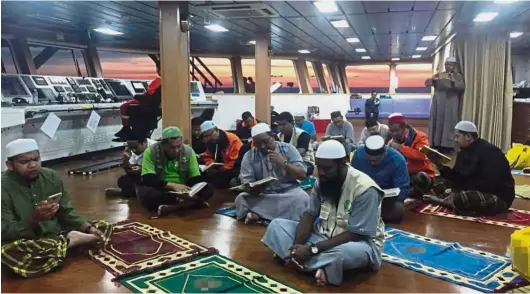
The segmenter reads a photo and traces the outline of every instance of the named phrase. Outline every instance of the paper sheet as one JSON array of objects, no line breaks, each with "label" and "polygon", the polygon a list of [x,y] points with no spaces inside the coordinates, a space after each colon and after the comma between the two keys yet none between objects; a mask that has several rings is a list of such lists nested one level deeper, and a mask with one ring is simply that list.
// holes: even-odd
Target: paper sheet
[{"label": "paper sheet", "polygon": [[95,133],[100,121],[101,117],[98,113],[93,110],[90,115],[89,119],[86,126],[92,133]]},{"label": "paper sheet", "polygon": [[52,111],[48,116],[42,125],[40,129],[40,130],[51,138],[53,139],[56,133],[61,122],[61,119],[56,115]]}]

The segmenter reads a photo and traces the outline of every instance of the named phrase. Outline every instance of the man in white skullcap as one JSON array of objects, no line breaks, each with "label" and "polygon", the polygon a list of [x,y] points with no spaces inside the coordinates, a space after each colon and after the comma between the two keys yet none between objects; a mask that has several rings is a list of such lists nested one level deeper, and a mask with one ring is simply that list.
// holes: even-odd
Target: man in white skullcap
[{"label": "man in white skullcap", "polygon": [[[297,180],[302,180],[306,178],[306,167],[297,149],[291,144],[276,141],[268,124],[258,123],[252,130],[252,138],[254,147],[245,154],[242,160],[240,178],[242,184],[246,186],[245,191],[239,194],[235,200],[237,219],[250,223],[262,220],[270,221],[278,217],[295,220],[299,220],[307,205],[309,198],[306,192],[301,189]],[[269,184],[250,188],[249,184],[266,178],[273,177],[278,180]]]},{"label": "man in white skullcap", "polygon": [[436,195],[424,195],[424,200],[453,209],[456,214],[471,216],[488,216],[506,212],[511,205],[515,197],[514,182],[509,164],[502,150],[478,136],[478,130],[474,123],[467,121],[460,121],[454,128],[454,140],[461,150],[458,154],[453,168],[447,167],[441,163],[441,158],[435,154],[428,155],[432,162],[437,166],[443,180],[437,182],[433,189]]},{"label": "man in white skullcap", "polygon": [[239,166],[235,166],[240,154],[240,150],[243,144],[237,135],[229,132],[226,132],[218,128],[213,121],[206,121],[201,124],[201,133],[206,143],[206,151],[202,158],[206,167],[214,163],[221,163],[223,166],[208,168],[204,176],[205,181],[213,185],[214,187],[224,189],[229,187],[229,183],[232,179],[237,177],[239,173]]},{"label": "man in white skullcap", "polygon": [[[316,153],[316,164],[318,172],[318,180],[311,194],[308,206],[300,222],[279,218],[273,220],[269,225],[261,241],[274,252],[275,256],[304,271],[315,272],[315,278],[318,285],[324,285],[328,283],[335,285],[343,284],[343,270],[354,269],[378,270],[381,264],[381,253],[383,249],[384,237],[384,224],[381,218],[381,203],[384,193],[369,176],[347,165],[347,155],[342,144],[334,139],[322,143]],[[319,221],[315,223],[318,216]]]},{"label": "man in white skullcap", "polygon": [[303,130],[309,134],[314,142],[318,141],[317,140],[315,127],[313,123],[305,118],[306,114],[303,112],[298,111],[300,112],[294,112],[293,114],[295,122],[295,127],[299,128]]},{"label": "man in white skullcap", "polygon": [[447,152],[453,149],[454,145],[453,140],[453,127],[461,119],[462,99],[462,95],[465,89],[464,77],[459,73],[455,71],[456,65],[456,57],[450,57],[446,59],[445,66],[446,71],[441,73],[436,74],[425,82],[426,87],[434,87],[434,94],[432,102],[429,123],[429,138],[432,146],[442,152]]},{"label": "man in white skullcap", "polygon": [[35,277],[43,275],[62,265],[66,256],[67,249],[82,245],[95,245],[111,235],[110,224],[104,221],[88,221],[76,213],[60,178],[53,170],[41,167],[40,153],[36,141],[32,139],[17,139],[7,144],[5,148],[8,170],[2,174],[1,187],[1,208],[2,263],[15,273],[24,277]]}]

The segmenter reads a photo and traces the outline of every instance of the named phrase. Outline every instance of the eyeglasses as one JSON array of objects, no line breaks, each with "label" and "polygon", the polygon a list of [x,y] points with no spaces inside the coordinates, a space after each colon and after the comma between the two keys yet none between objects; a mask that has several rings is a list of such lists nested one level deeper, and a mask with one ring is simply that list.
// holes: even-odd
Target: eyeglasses
[{"label": "eyeglasses", "polygon": [[273,139],[270,135],[267,139],[259,140],[259,141],[254,139],[254,141],[253,139],[254,145],[255,147],[259,147],[264,148],[262,147],[267,147],[266,145],[271,142],[271,139]]}]

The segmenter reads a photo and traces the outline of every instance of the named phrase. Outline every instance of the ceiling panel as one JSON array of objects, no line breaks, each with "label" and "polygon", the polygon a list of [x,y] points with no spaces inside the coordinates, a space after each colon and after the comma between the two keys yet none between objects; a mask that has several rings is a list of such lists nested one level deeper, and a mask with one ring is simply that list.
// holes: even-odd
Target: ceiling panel
[{"label": "ceiling panel", "polygon": [[341,2],[337,2],[345,14],[363,14],[365,13],[365,9],[361,1],[339,1]]},{"label": "ceiling panel", "polygon": [[[322,14],[311,1],[286,1],[290,6],[303,16],[322,16]],[[340,11],[332,13],[327,13],[327,15],[341,15]]]},{"label": "ceiling panel", "polygon": [[433,34],[438,35],[445,27],[453,17],[457,11],[453,10],[437,10],[434,14],[430,21],[429,25],[425,31],[426,34]]},{"label": "ceiling panel", "polygon": [[434,14],[434,11],[414,11],[416,12],[412,12],[408,31],[410,33],[421,33],[425,32]]},{"label": "ceiling panel", "polygon": [[437,9],[440,10],[458,10],[461,6],[463,2],[464,1],[439,1],[439,3]]},{"label": "ceiling panel", "polygon": [[440,1],[415,1],[414,3],[413,10],[416,11],[430,11],[435,10],[438,5],[438,2]]},{"label": "ceiling panel", "polygon": [[386,13],[368,14],[368,19],[371,26],[375,34],[394,34],[405,33],[409,27],[410,21],[410,12],[394,12],[392,13]]},{"label": "ceiling panel", "polygon": [[267,4],[273,7],[278,13],[284,17],[296,17],[301,15],[293,9],[289,4],[283,1],[271,1],[267,3]]},{"label": "ceiling panel", "polygon": [[366,14],[361,14],[359,15],[351,15],[347,16],[347,17],[354,29],[358,35],[369,35],[373,34],[372,29],[369,22]]}]

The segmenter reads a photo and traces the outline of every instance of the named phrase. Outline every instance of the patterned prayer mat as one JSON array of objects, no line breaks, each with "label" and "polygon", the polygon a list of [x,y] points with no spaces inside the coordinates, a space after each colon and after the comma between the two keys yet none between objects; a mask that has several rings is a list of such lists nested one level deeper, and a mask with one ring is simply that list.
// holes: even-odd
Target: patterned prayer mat
[{"label": "patterned prayer mat", "polygon": [[182,264],[175,265],[155,272],[142,274],[131,277],[124,278],[120,282],[131,291],[135,293],[301,293],[293,288],[241,265],[225,257],[218,255],[213,255],[198,259]]},{"label": "patterned prayer mat", "polygon": [[421,213],[446,217],[459,219],[469,221],[508,227],[517,229],[524,228],[530,225],[530,211],[513,209],[510,208],[508,213],[503,215],[488,217],[475,217],[455,215],[452,210],[438,205],[429,204],[425,203],[422,203],[414,208],[414,211]]},{"label": "patterned prayer mat", "polygon": [[462,246],[457,243],[451,243],[438,240],[387,227],[385,235],[385,242],[382,260],[415,271],[483,292],[491,292],[504,287],[520,275],[512,270],[510,258]]},{"label": "patterned prayer mat", "polygon": [[[236,212],[236,208],[234,207],[227,207],[225,208],[217,209],[216,214],[227,216],[235,219],[237,215]],[[271,222],[267,220],[260,220],[255,223],[260,224],[266,226]]]},{"label": "patterned prayer mat", "polygon": [[209,249],[178,237],[169,232],[158,229],[148,225],[133,221],[125,221],[116,224],[113,228],[112,234],[100,252],[90,252],[91,258],[97,263],[117,277],[121,277],[128,274],[140,271],[156,269],[161,266],[170,264],[192,258],[199,255],[216,253],[215,249]]},{"label": "patterned prayer mat", "polygon": [[515,194],[521,198],[530,200],[530,185],[516,185],[515,188]]}]

